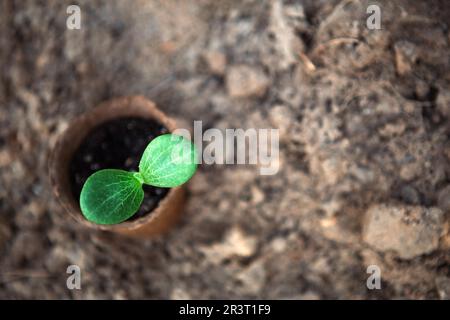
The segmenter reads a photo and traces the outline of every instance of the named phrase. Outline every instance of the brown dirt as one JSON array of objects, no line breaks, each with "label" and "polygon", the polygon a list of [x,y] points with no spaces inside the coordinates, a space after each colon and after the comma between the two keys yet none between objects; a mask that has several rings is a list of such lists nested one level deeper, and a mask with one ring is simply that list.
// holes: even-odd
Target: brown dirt
[{"label": "brown dirt", "polygon": [[[82,11],[82,30],[67,30],[66,23],[68,1],[4,1],[0,5],[0,298],[269,298],[356,299],[389,298],[434,299],[450,297],[450,239],[448,231],[450,200],[450,64],[449,5],[444,1],[377,1],[382,10],[382,30],[368,30],[365,24],[368,1],[249,1],[142,1],[78,1]],[[205,128],[280,128],[280,172],[274,176],[261,176],[256,166],[202,166],[189,186],[190,195],[183,220],[168,236],[143,242],[88,230],[68,220],[50,192],[47,167],[48,154],[58,135],[75,116],[114,96],[141,94],[155,101],[162,110],[188,127],[196,120],[202,120]],[[81,266],[82,289],[70,291],[66,286],[66,267],[72,263]],[[381,270],[382,290],[368,290],[366,268],[375,263]],[[377,221],[366,219],[368,208],[377,208]],[[384,229],[382,246],[375,243],[379,228]],[[419,248],[410,249],[413,241],[430,241]],[[413,230],[425,231],[427,236],[419,239]]]}]

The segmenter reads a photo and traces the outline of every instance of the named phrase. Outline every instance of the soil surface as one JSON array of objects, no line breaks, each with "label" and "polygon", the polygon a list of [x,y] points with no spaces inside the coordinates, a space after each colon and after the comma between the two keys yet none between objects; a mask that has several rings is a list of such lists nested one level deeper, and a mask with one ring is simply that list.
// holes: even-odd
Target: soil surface
[{"label": "soil surface", "polygon": [[[79,199],[82,188],[89,176],[99,170],[106,169],[119,169],[137,172],[140,160],[143,153],[148,144],[156,137],[162,134],[168,133],[168,129],[150,119],[136,118],[127,118],[125,117],[106,122],[93,129],[86,137],[74,155],[70,167],[70,176],[72,188],[75,199]],[[128,220],[134,220],[150,212],[157,206],[159,202],[167,193],[169,189],[165,188],[159,188],[143,184],[144,198],[139,211]]]},{"label": "soil surface", "polygon": [[[450,197],[450,6],[446,0],[419,1],[413,0],[384,1],[326,0],[281,1],[241,0],[132,1],[80,0],[81,30],[68,30],[66,8],[72,1],[3,0],[0,9],[0,298],[81,299],[169,298],[374,299],[384,298],[446,299],[450,297],[450,246],[449,223]],[[146,96],[182,126],[191,129],[194,120],[201,120],[204,128],[279,128],[280,137],[280,171],[274,176],[262,176],[256,165],[202,165],[188,185],[189,195],[182,220],[167,236],[143,241],[89,230],[68,219],[52,194],[47,167],[48,155],[58,136],[76,116],[113,97],[139,94]],[[367,6],[376,3],[381,8],[381,30],[367,28]],[[81,268],[81,290],[67,289],[67,266],[74,264]],[[368,270],[380,270],[382,289],[367,289]]]}]

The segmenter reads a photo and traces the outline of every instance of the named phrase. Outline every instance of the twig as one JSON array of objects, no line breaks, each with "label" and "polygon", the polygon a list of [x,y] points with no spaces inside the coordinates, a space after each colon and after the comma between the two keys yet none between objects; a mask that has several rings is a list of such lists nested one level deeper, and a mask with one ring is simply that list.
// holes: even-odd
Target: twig
[{"label": "twig", "polygon": [[306,54],[302,53],[304,52],[300,52],[298,53],[301,60],[304,65],[309,73],[315,72],[316,71],[316,67]]}]

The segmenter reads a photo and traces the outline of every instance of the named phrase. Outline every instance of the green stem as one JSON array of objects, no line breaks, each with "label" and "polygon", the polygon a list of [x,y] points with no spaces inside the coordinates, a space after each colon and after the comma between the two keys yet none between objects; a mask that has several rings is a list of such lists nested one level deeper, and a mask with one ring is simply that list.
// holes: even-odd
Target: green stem
[{"label": "green stem", "polygon": [[134,171],[133,176],[136,180],[138,180],[141,185],[144,183],[144,179],[140,172],[135,172]]}]

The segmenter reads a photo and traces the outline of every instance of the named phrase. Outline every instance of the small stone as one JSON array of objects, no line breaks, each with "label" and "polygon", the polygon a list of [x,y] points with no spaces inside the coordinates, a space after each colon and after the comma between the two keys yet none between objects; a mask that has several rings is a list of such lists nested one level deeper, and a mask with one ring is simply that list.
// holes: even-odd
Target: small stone
[{"label": "small stone", "polygon": [[170,294],[170,299],[173,300],[187,300],[191,299],[191,297],[188,292],[180,288],[174,288]]},{"label": "small stone", "polygon": [[313,156],[311,163],[312,171],[320,174],[323,179],[323,181],[330,185],[337,184],[339,180],[341,180],[348,170],[348,162],[344,159],[338,156],[332,156],[328,158],[322,160],[319,156]]},{"label": "small stone", "polygon": [[269,84],[269,80],[265,74],[261,70],[244,65],[237,65],[229,68],[226,77],[226,83],[228,94],[232,97],[236,97],[240,98],[245,97],[262,97],[266,92],[268,88]]},{"label": "small stone", "polygon": [[21,89],[23,90],[19,90],[18,93],[17,93],[20,99],[30,110],[34,110],[38,109],[40,103],[39,102],[39,98],[37,95],[30,91],[25,89]]},{"label": "small stone", "polygon": [[269,120],[271,124],[274,128],[279,130],[279,135],[281,140],[288,138],[288,134],[293,124],[293,116],[289,108],[283,105],[279,105],[272,107],[269,113]]},{"label": "small stone", "polygon": [[256,186],[252,186],[251,189],[252,199],[251,197],[252,204],[256,205],[264,201],[265,196],[263,191],[257,187]]},{"label": "small stone", "polygon": [[6,167],[12,163],[14,159],[14,158],[11,151],[7,149],[2,149],[4,150],[0,150],[0,168],[2,167]]},{"label": "small stone", "polygon": [[422,100],[427,100],[431,93],[431,89],[430,85],[425,82],[425,81],[418,79],[415,84],[415,92],[417,99]]},{"label": "small stone", "polygon": [[228,232],[223,245],[228,248],[228,251],[234,255],[242,257],[248,257],[252,255],[255,251],[257,242],[255,237],[247,235],[239,228],[235,227]]},{"label": "small stone", "polygon": [[417,177],[421,170],[420,166],[422,165],[417,161],[418,162],[414,162],[408,163],[402,166],[402,168],[400,170],[400,175],[402,179],[406,181],[410,181]]},{"label": "small stone", "polygon": [[397,71],[399,75],[403,75],[409,72],[413,69],[413,65],[417,59],[417,51],[415,45],[410,42],[406,41],[399,41],[394,45],[396,64]]},{"label": "small stone", "polygon": [[436,99],[436,105],[437,109],[442,115],[446,117],[450,117],[450,92],[449,92],[445,90],[439,90],[439,93]]},{"label": "small stone", "polygon": [[126,300],[127,298],[127,294],[125,290],[119,290],[113,294],[113,299],[116,300]]},{"label": "small stone", "polygon": [[426,208],[419,206],[403,206],[385,205],[384,204],[371,206],[366,214],[366,219],[363,231],[363,240],[376,249],[383,252],[391,250],[397,253],[399,257],[406,259],[410,259],[433,251],[438,248],[440,238],[444,232],[444,213],[439,208]]},{"label": "small stone", "polygon": [[238,227],[234,227],[227,233],[223,241],[218,243],[215,243],[209,246],[202,247],[200,249],[206,256],[208,260],[214,264],[218,264],[224,260],[230,258],[235,257],[239,257],[244,258],[249,257],[253,255],[256,249],[257,241],[256,237],[247,235]]},{"label": "small stone", "polygon": [[287,242],[284,238],[280,237],[276,237],[278,238],[273,239],[271,243],[272,250],[275,252],[279,253],[283,251],[287,248]]},{"label": "small stone", "polygon": [[406,124],[404,123],[389,123],[387,124],[379,130],[380,134],[384,136],[388,137],[396,135],[402,135],[406,128]]},{"label": "small stone", "polygon": [[215,75],[223,75],[225,71],[226,67],[226,57],[223,53],[216,51],[210,51],[203,53],[202,57],[208,68],[211,73]]},{"label": "small stone", "polygon": [[420,204],[420,196],[416,189],[414,187],[407,185],[405,186],[403,186],[400,190],[400,195],[402,199],[404,202],[412,205],[416,205]]},{"label": "small stone", "polygon": [[[274,47],[278,55],[275,56],[273,61],[281,70],[285,70],[290,66],[297,62],[298,53],[304,51],[302,43],[299,38],[295,33],[295,28],[288,22],[289,18],[286,14],[296,21],[305,19],[305,17],[302,5],[293,5],[288,8],[285,8],[281,1],[273,1],[270,13],[270,18],[269,31],[273,36]],[[288,9],[288,13],[283,9]]]}]

